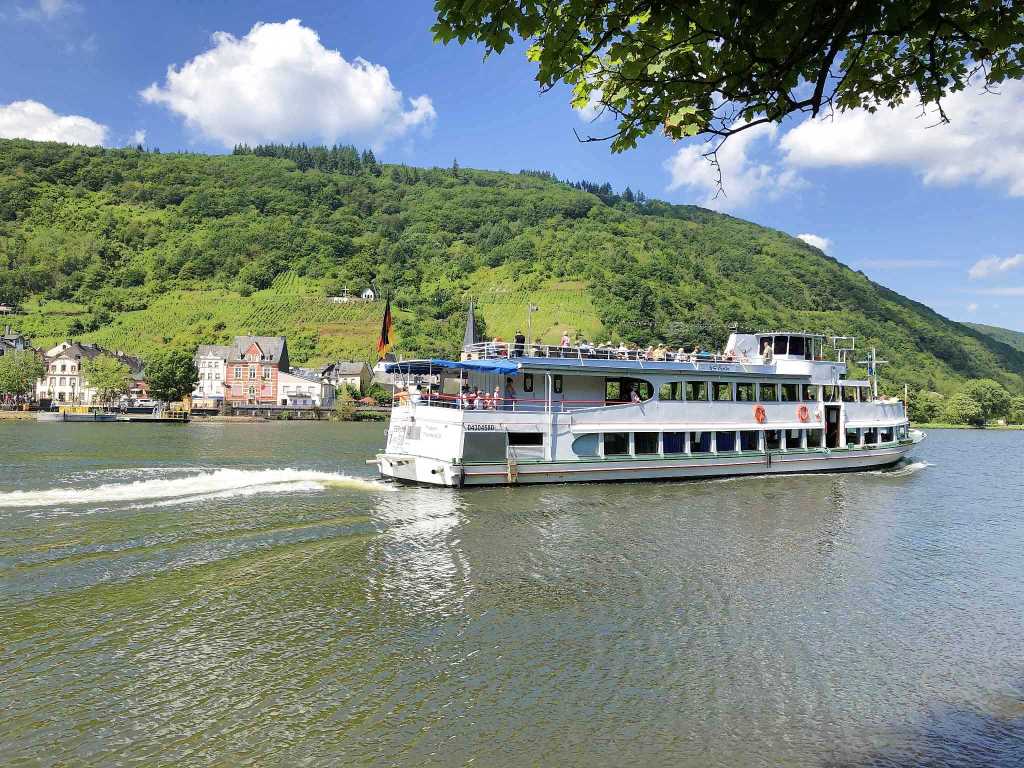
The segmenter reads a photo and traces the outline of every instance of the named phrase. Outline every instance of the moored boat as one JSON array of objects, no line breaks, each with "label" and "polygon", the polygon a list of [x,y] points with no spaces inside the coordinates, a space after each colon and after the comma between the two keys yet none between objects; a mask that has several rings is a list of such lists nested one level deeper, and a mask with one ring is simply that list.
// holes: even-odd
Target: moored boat
[{"label": "moored boat", "polygon": [[415,360],[390,363],[385,368],[407,384],[395,394],[385,450],[374,459],[382,476],[404,481],[447,486],[687,478],[739,475],[875,469],[899,462],[925,435],[910,428],[902,401],[877,396],[877,381],[846,379],[853,339],[833,336],[831,351],[824,336],[805,332],[732,333],[722,354],[657,352],[653,355],[627,349],[490,343],[466,345],[460,360]]}]

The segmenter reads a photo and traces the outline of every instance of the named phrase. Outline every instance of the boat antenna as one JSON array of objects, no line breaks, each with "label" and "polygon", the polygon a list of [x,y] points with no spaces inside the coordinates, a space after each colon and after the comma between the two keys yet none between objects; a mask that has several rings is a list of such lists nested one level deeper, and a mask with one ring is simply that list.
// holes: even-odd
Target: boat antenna
[{"label": "boat antenna", "polygon": [[888,360],[878,360],[876,352],[876,348],[872,347],[870,358],[865,360],[857,361],[859,365],[867,365],[868,374],[872,381],[874,398],[878,398],[878,366],[884,364],[889,364]]}]

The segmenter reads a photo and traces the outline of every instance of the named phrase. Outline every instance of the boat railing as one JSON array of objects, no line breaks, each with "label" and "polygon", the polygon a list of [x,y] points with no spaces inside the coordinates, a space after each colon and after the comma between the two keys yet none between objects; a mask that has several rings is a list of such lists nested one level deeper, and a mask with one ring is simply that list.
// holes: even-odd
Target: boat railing
[{"label": "boat railing", "polygon": [[684,352],[661,349],[652,350],[590,345],[565,346],[530,343],[522,344],[499,341],[489,341],[465,346],[461,356],[463,360],[472,360],[527,357],[561,359],[634,361],[643,362],[671,362],[708,363],[721,362],[755,364],[771,364],[760,356],[751,356],[729,353],[713,353],[701,351]]},{"label": "boat railing", "polygon": [[564,413],[580,410],[631,404],[631,400],[615,400],[553,399],[550,403],[545,400],[466,395],[461,396],[431,392],[402,392],[398,393],[393,401],[393,407],[435,407],[480,412],[527,412],[532,413],[547,412]]}]

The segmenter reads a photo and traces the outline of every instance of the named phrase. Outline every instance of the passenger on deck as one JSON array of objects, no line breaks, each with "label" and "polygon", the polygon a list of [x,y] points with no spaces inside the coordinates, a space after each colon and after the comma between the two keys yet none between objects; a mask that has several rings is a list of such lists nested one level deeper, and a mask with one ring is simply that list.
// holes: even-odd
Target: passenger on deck
[{"label": "passenger on deck", "polygon": [[691,360],[695,362],[702,356],[702,352],[699,345],[695,345],[693,351],[691,355]]},{"label": "passenger on deck", "polygon": [[621,342],[617,350],[617,357],[624,360],[629,358],[629,349],[625,342]]},{"label": "passenger on deck", "polygon": [[630,395],[630,399],[632,403],[638,403],[642,402],[641,396],[640,396],[637,383],[633,383],[631,387]]},{"label": "passenger on deck", "polygon": [[496,385],[493,394],[491,401],[491,410],[498,410],[503,408],[499,386]]},{"label": "passenger on deck", "polygon": [[[504,409],[509,410],[514,409],[514,405],[517,395],[514,385],[513,379],[510,377],[506,377],[504,396],[505,400]],[[497,387],[495,391],[497,398]]]},{"label": "passenger on deck", "polygon": [[772,364],[774,355],[772,345],[770,340],[766,340],[762,352],[762,359],[765,364]]},{"label": "passenger on deck", "polygon": [[526,338],[521,330],[517,330],[514,339],[513,356],[518,357],[523,355],[526,342]]},{"label": "passenger on deck", "polygon": [[680,362],[683,362],[687,360],[687,354],[684,347],[680,346],[676,353],[675,359]]},{"label": "passenger on deck", "polygon": [[571,345],[571,341],[568,330],[564,330],[560,341],[560,345],[563,350],[568,349]]},{"label": "passenger on deck", "polygon": [[480,392],[479,388],[474,388],[474,410],[482,410],[485,408],[486,404],[485,400],[486,396],[485,394]]},{"label": "passenger on deck", "polygon": [[668,353],[668,351],[663,344],[659,344],[653,351],[653,360],[658,361],[665,361]]}]

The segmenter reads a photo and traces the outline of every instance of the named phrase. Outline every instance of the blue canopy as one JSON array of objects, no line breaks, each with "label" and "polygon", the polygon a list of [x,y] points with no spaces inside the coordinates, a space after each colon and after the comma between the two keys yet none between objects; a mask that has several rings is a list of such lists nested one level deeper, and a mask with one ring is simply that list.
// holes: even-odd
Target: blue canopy
[{"label": "blue canopy", "polygon": [[518,370],[518,363],[503,359],[492,359],[457,361],[438,359],[430,359],[428,360],[414,360],[390,363],[385,364],[385,372],[390,373],[396,373],[426,374],[436,372],[442,369],[457,369],[490,373],[511,374]]}]

